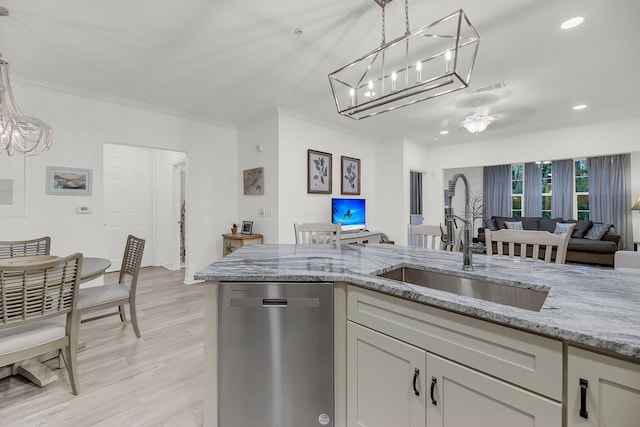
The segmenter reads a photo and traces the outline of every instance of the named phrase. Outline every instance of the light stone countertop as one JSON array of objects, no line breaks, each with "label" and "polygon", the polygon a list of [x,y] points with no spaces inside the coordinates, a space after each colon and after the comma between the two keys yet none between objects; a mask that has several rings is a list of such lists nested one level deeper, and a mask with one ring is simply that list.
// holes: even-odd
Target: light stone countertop
[{"label": "light stone countertop", "polygon": [[[442,251],[381,244],[376,245],[253,245],[245,247],[197,272],[194,279],[212,281],[342,281],[373,290],[553,337],[609,351],[640,360],[640,275],[628,270],[624,271],[571,264],[559,265],[537,262],[502,259],[498,257],[473,254],[474,272],[462,272],[462,254]],[[541,310],[537,312],[378,277],[376,275],[402,266],[408,266],[462,277],[483,279],[500,284],[548,290],[548,295]]]}]

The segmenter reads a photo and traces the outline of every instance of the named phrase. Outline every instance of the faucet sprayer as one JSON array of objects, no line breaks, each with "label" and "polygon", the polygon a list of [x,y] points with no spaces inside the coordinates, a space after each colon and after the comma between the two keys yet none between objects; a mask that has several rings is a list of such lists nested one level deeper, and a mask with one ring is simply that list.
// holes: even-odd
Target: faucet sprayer
[{"label": "faucet sprayer", "polygon": [[[448,191],[446,192],[447,204],[444,210],[445,214],[446,234],[443,234],[442,241],[445,246],[453,246],[455,243],[455,235],[454,231],[455,219],[458,218],[464,222],[463,235],[463,271],[473,271],[471,245],[472,222],[470,204],[470,194],[468,182],[466,177],[463,173],[458,173],[451,178],[448,183]],[[463,180],[465,187],[465,217],[461,218],[453,213],[452,200],[455,195],[455,188],[458,178]]]}]

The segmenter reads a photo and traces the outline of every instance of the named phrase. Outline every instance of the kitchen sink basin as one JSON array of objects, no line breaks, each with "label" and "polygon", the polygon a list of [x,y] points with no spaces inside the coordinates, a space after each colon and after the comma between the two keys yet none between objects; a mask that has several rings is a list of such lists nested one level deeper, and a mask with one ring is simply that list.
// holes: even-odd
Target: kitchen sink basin
[{"label": "kitchen sink basin", "polygon": [[402,267],[377,275],[381,277],[465,296],[521,308],[533,311],[540,311],[549,291],[499,284],[479,279],[470,279],[408,267]]}]

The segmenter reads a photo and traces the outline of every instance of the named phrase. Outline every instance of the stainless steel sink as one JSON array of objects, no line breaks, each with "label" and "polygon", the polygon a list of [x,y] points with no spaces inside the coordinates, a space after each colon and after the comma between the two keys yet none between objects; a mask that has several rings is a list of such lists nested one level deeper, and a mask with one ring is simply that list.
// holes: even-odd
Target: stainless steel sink
[{"label": "stainless steel sink", "polygon": [[547,291],[523,287],[504,285],[478,279],[470,279],[407,267],[402,267],[377,275],[380,277],[413,284],[457,294],[534,311],[540,311],[548,293]]}]

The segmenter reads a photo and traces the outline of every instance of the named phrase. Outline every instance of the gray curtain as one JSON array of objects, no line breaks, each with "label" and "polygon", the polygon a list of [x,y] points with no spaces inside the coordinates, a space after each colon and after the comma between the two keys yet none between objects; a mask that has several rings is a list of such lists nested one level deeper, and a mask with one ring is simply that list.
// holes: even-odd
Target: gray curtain
[{"label": "gray curtain", "polygon": [[483,167],[483,185],[484,207],[484,218],[488,219],[494,216],[511,216],[511,165],[500,165],[498,166]]},{"label": "gray curtain", "polygon": [[422,172],[410,171],[410,214],[422,214],[423,205],[422,198],[423,191],[422,182],[423,175]]},{"label": "gray curtain", "polygon": [[630,249],[632,241],[632,234],[630,216],[631,187],[630,182],[630,154],[595,157],[587,159],[587,164],[589,180],[589,200],[590,220],[613,224],[616,230],[621,235],[620,248],[625,249]]},{"label": "gray curtain", "polygon": [[552,161],[552,218],[558,218],[569,219],[573,218],[573,201],[574,197],[573,186],[574,175],[573,170],[573,160],[570,159],[566,160]]},{"label": "gray curtain", "polygon": [[540,165],[532,162],[524,165],[524,216],[529,217],[541,217],[542,213],[542,173]]}]

